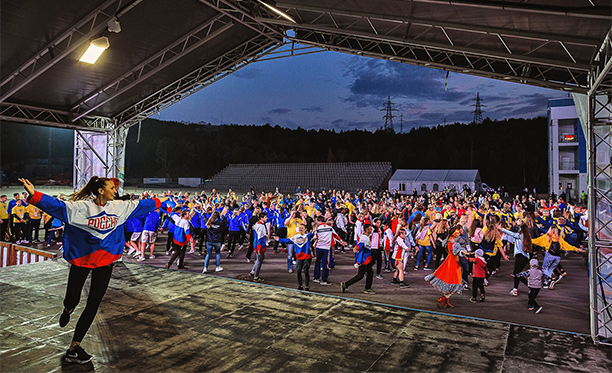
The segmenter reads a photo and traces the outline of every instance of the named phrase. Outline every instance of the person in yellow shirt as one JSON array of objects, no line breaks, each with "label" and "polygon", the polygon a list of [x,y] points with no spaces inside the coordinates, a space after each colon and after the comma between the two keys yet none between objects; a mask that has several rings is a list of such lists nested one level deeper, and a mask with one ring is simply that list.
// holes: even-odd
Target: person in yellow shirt
[{"label": "person in yellow shirt", "polygon": [[431,222],[430,218],[424,215],[421,220],[415,239],[418,246],[418,252],[414,269],[416,271],[421,263],[422,257],[424,252],[427,252],[427,256],[425,265],[423,269],[426,270],[431,270],[429,267],[433,252],[431,235],[432,236],[431,226],[430,222]]},{"label": "person in yellow shirt", "polygon": [[7,196],[3,194],[0,198],[0,241],[6,241],[7,239],[9,220],[7,197]]},{"label": "person in yellow shirt", "polygon": [[552,281],[552,276],[553,272],[558,265],[561,257],[564,251],[574,251],[582,253],[585,251],[580,247],[575,247],[566,242],[561,236],[557,226],[551,226],[546,234],[532,240],[532,244],[545,248],[546,252],[542,266],[542,271],[544,274],[544,288],[552,289],[553,287],[562,277],[557,278],[555,281]]},{"label": "person in yellow shirt", "polygon": [[32,242],[37,241],[35,242],[40,242],[39,237],[39,233],[40,223],[42,216],[42,210],[41,210],[33,204],[29,204],[26,208],[27,217],[28,217],[27,239]]},{"label": "person in yellow shirt", "polygon": [[13,218],[13,222],[15,227],[15,238],[17,244],[25,243],[29,243],[25,237],[26,221],[26,207],[22,206],[22,202],[20,199],[16,201],[16,205],[13,208],[11,213]]}]

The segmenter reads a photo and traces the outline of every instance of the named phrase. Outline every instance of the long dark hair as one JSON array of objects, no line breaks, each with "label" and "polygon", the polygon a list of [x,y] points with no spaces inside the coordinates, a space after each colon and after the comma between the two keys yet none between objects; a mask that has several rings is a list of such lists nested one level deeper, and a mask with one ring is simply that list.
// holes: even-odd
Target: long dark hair
[{"label": "long dark hair", "polygon": [[72,201],[86,200],[90,198],[96,198],[99,194],[98,190],[105,187],[106,182],[113,180],[103,177],[94,176],[89,179],[86,185],[76,192],[69,195],[69,200]]},{"label": "long dark hair", "polygon": [[527,224],[522,224],[520,230],[520,231],[523,236],[522,238],[523,250],[525,253],[530,254],[532,253],[532,239],[529,227]]}]

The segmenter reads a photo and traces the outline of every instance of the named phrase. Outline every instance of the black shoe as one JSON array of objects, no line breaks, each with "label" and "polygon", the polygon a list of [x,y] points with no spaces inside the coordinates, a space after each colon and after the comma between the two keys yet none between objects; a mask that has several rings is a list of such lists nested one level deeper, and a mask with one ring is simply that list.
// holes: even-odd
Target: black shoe
[{"label": "black shoe", "polygon": [[306,291],[310,291],[309,287],[305,287],[304,291],[305,290]]},{"label": "black shoe", "polygon": [[298,286],[298,290],[304,290],[304,288],[302,286]]},{"label": "black shoe", "polygon": [[71,363],[85,364],[92,360],[93,356],[88,354],[79,344],[72,351],[68,349],[64,357],[64,361]]},{"label": "black shoe", "polygon": [[409,288],[410,286],[409,284],[402,282],[400,282],[399,285],[400,288]]},{"label": "black shoe", "polygon": [[179,266],[178,269],[181,270],[186,270],[189,269],[185,266]]},{"label": "black shoe", "polygon": [[70,320],[70,316],[72,312],[71,310],[70,312],[65,309],[64,309],[60,317],[59,322],[60,327],[64,327],[68,324]]},{"label": "black shoe", "polygon": [[480,298],[480,302],[484,302],[486,297],[485,294],[481,294]]},{"label": "black shoe", "polygon": [[397,284],[400,282],[395,278],[394,277],[391,281],[391,284]]}]

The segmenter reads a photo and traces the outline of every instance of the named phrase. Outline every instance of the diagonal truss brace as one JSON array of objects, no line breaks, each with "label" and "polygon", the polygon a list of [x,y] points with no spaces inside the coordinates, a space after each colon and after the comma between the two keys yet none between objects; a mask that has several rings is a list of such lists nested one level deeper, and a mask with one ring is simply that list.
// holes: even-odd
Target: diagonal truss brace
[{"label": "diagonal truss brace", "polygon": [[169,66],[232,27],[234,23],[223,21],[224,16],[219,14],[188,33],[157,53],[135,67],[117,79],[111,82],[104,87],[89,95],[84,99],[75,105],[72,109],[75,116],[71,121],[76,121],[89,114],[98,108],[152,76],[159,71]]},{"label": "diagonal truss brace", "polygon": [[93,116],[87,116],[83,117],[76,122],[72,122],[70,113],[63,111],[43,108],[27,105],[4,102],[0,104],[0,121],[15,122],[71,129],[79,129],[98,132],[104,132],[111,131],[114,127],[114,121],[107,117]]},{"label": "diagonal truss brace", "polygon": [[589,205],[588,204],[590,229],[589,242],[591,336],[596,343],[612,345],[612,286],[611,276],[612,266],[612,199],[612,128],[612,27],[593,58],[593,68],[589,77],[590,86],[587,97],[587,127],[589,140],[588,159]]},{"label": "diagonal truss brace", "polygon": [[572,68],[565,66],[554,67],[543,61],[532,60],[528,61],[512,56],[495,56],[475,51],[457,51],[419,44],[408,44],[400,41],[376,40],[364,35],[357,36],[311,30],[306,30],[295,27],[295,37],[287,37],[292,41],[325,49],[397,61],[475,75],[556,89],[560,89],[582,93],[586,93],[589,67],[583,66]]},{"label": "diagonal truss brace", "polygon": [[75,25],[48,44],[32,57],[13,72],[3,79],[0,85],[0,102],[3,102],[15,93],[28,84],[82,45],[89,41],[107,27],[107,22],[114,17],[116,12],[121,4],[121,1],[115,0],[107,0],[90,13]]},{"label": "diagonal truss brace", "polygon": [[255,61],[280,45],[266,36],[260,35],[236,47],[183,77],[152,94],[123,111],[114,117],[118,127],[130,127],[171,105],[183,99],[228,75],[233,72]]}]

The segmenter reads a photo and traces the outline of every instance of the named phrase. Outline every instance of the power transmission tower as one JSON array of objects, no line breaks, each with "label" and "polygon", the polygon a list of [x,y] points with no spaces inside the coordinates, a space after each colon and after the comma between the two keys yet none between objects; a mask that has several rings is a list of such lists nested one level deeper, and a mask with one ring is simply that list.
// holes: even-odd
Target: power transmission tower
[{"label": "power transmission tower", "polygon": [[476,124],[480,124],[483,122],[483,118],[482,113],[483,115],[482,107],[484,107],[487,105],[484,105],[480,102],[482,101],[479,96],[479,92],[477,92],[476,102],[474,105],[470,105],[475,107],[474,114],[474,123]]},{"label": "power transmission tower", "polygon": [[400,113],[400,133],[403,133],[403,113]]},{"label": "power transmission tower", "polygon": [[394,132],[393,122],[393,118],[396,117],[391,113],[394,111],[399,111],[391,106],[395,104],[390,101],[390,96],[388,96],[388,101],[384,104],[386,108],[384,108],[379,111],[386,111],[386,115],[382,117],[385,119],[385,123],[383,129],[383,130],[388,131]]}]

